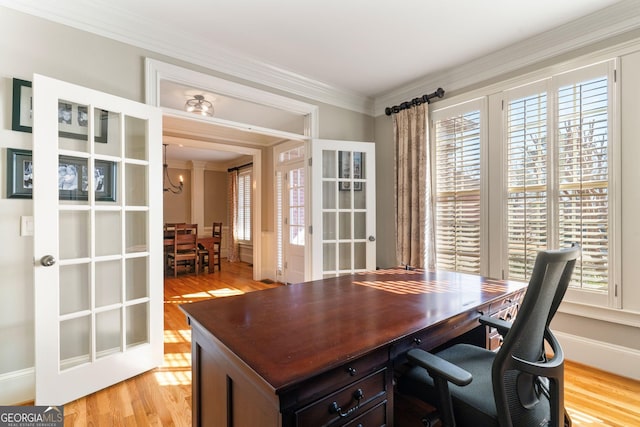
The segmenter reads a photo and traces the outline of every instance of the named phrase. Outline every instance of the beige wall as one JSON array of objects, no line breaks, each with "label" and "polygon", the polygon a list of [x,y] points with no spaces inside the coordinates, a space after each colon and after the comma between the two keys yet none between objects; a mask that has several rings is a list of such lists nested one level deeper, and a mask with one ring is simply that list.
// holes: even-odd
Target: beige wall
[{"label": "beige wall", "polygon": [[181,169],[168,167],[168,171],[171,181],[176,185],[179,181],[179,176],[182,175],[184,182],[183,191],[179,194],[175,194],[167,191],[163,193],[163,221],[166,223],[178,223],[182,222],[187,223],[191,223],[191,200],[190,196],[191,192],[191,171],[187,169]]},{"label": "beige wall", "polygon": [[380,116],[375,119],[376,161],[376,186],[377,196],[376,200],[377,214],[377,222],[376,226],[377,232],[377,265],[381,268],[397,266],[396,253],[396,244],[395,197],[395,148],[393,130],[393,118],[386,116]]},{"label": "beige wall", "polygon": [[224,171],[205,171],[204,176],[204,217],[206,226],[211,226],[213,222],[221,222],[227,226],[229,225],[228,208],[228,197],[227,193],[228,187],[228,180],[227,182],[228,173]]}]

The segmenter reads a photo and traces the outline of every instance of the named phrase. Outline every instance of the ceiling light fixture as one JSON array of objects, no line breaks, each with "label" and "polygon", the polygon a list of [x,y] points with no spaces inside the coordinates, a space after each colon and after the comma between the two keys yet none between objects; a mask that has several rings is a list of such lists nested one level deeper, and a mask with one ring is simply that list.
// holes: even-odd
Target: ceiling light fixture
[{"label": "ceiling light fixture", "polygon": [[[183,189],[183,178],[181,174],[179,177],[179,185],[173,184],[169,176],[168,170],[168,166],[167,162],[166,157],[167,144],[163,144],[164,150],[163,176],[164,192],[169,191],[174,194],[180,194]],[[168,182],[168,186],[166,185]]]},{"label": "ceiling light fixture", "polygon": [[186,111],[205,116],[213,116],[214,111],[213,104],[209,101],[207,101],[203,95],[195,95],[194,98],[187,100],[185,104]]}]

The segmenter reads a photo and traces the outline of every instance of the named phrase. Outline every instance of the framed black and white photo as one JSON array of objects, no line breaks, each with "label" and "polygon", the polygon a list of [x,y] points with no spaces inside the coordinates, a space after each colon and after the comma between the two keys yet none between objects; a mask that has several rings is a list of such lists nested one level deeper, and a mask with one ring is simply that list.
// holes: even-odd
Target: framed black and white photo
[{"label": "framed black and white photo", "polygon": [[31,198],[33,185],[33,170],[32,155],[30,150],[23,150],[7,148],[7,198]]},{"label": "framed black and white photo", "polygon": [[[68,156],[60,156],[58,168],[58,188],[60,200],[88,200],[89,183],[87,159]],[[32,198],[33,180],[33,173],[32,152],[28,150],[22,150],[7,148],[7,198]],[[96,160],[94,170],[94,188],[96,201],[116,201],[116,164],[110,161]]]},{"label": "framed black and white photo", "polygon": [[[68,156],[60,156],[58,167],[58,184],[59,198],[62,200],[87,200],[89,188],[89,170],[87,164],[87,159]],[[96,160],[94,170],[94,188],[96,201],[116,201],[116,168],[114,162],[100,160]]]},{"label": "framed black and white photo", "polygon": [[[362,153],[360,152],[339,151],[339,179],[362,179]],[[339,184],[339,191],[350,191],[352,182],[350,181],[341,181]],[[354,191],[362,191],[362,182],[353,182],[353,187]],[[353,163],[351,160],[351,156],[353,156]]]},{"label": "framed black and white photo", "polygon": [[[83,140],[87,140],[88,130],[88,106],[82,105],[62,100],[58,101],[58,128],[60,137]],[[95,142],[102,143],[107,143],[108,112],[104,110],[96,110],[95,114],[99,116],[95,123]]]},{"label": "framed black and white photo", "polygon": [[[94,181],[95,201],[116,201],[116,163],[108,161],[96,160],[94,170]],[[82,185],[81,190],[86,194],[88,190],[88,171],[85,167],[82,172]]]},{"label": "framed black and white photo", "polygon": [[[60,100],[58,104],[58,117],[59,137],[83,140],[87,141],[88,129],[88,107],[85,105],[81,105],[68,101]],[[12,130],[32,133],[33,123],[33,98],[32,83],[29,81],[13,78]],[[97,120],[95,120],[95,142],[102,143],[107,143],[108,119],[108,112],[104,110],[96,110]]]}]

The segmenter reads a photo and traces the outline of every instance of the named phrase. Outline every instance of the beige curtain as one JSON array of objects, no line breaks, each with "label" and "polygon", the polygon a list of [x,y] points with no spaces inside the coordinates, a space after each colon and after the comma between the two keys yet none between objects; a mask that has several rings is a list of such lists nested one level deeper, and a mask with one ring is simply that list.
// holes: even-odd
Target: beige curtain
[{"label": "beige curtain", "polygon": [[409,265],[413,267],[435,269],[435,202],[434,198],[435,178],[435,151],[429,142],[428,129],[428,103],[399,111],[394,116],[394,136],[396,148],[396,221],[397,225],[396,248],[397,262],[401,265]]},{"label": "beige curtain", "polygon": [[228,196],[229,218],[228,222],[229,224],[229,236],[228,259],[229,262],[235,262],[239,261],[238,246],[236,236],[236,230],[237,214],[238,204],[237,193],[238,173],[237,169],[228,173]]}]

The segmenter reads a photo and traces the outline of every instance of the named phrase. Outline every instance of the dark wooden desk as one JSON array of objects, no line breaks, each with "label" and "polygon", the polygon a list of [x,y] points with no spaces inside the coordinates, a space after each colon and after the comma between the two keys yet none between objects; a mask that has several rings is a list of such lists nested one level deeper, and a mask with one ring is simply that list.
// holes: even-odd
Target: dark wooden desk
[{"label": "dark wooden desk", "polygon": [[393,425],[393,363],[410,348],[417,346],[430,350],[476,328],[479,314],[501,313],[522,298],[526,284],[488,279],[477,276],[444,272],[409,271],[394,269],[286,286],[231,297],[209,300],[181,306],[192,328],[193,426],[262,426],[367,425]]}]

